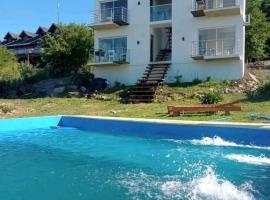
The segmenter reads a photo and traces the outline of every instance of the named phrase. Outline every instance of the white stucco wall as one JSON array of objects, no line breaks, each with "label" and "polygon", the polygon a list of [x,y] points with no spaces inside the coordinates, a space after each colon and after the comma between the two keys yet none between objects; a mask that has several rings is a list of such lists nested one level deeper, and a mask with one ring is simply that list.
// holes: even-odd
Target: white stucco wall
[{"label": "white stucco wall", "polygon": [[[192,81],[195,77],[203,80],[210,76],[214,79],[221,80],[229,79],[227,80],[242,79],[244,72],[244,31],[243,20],[244,16],[242,15],[215,17],[199,17],[195,18],[191,13],[192,4],[192,0],[172,0],[172,29],[173,33],[172,40],[172,64],[167,77],[167,82],[175,82],[176,75],[182,75],[184,81]],[[129,85],[135,84],[142,75],[150,61],[150,41],[151,27],[158,27],[163,25],[159,24],[151,25],[150,20],[150,0],[140,0],[140,6],[137,0],[128,0],[129,21],[130,25],[121,27],[114,29],[95,31],[95,48],[98,48],[98,38],[111,37],[127,36],[127,47],[130,51],[130,64],[126,65],[112,66],[100,66],[95,68],[96,77],[106,78],[112,85],[116,81]],[[191,47],[192,41],[198,41],[198,30],[204,28],[227,27],[232,27],[233,25],[236,29],[236,35],[240,52],[240,60],[206,61],[199,61],[191,58]],[[243,14],[245,11],[245,0],[239,0]],[[98,6],[100,0],[96,0]],[[138,40],[141,44],[136,44]],[[181,40],[184,36],[184,41]]]}]

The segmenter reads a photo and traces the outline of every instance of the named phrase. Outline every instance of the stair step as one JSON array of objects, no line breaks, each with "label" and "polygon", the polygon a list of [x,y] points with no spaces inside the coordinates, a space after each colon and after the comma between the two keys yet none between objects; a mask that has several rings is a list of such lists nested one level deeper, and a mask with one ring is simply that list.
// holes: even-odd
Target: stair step
[{"label": "stair step", "polygon": [[140,82],[140,80],[147,81],[160,81],[164,80],[164,78],[156,77],[149,77],[145,79],[139,79]]},{"label": "stair step", "polygon": [[151,90],[145,91],[146,90],[139,91],[141,90],[136,90],[132,91],[132,94],[145,94],[146,93],[155,94],[155,91]]},{"label": "stair step", "polygon": [[160,71],[153,71],[151,72],[146,72],[142,75],[166,75],[167,73],[168,72]]},{"label": "stair step", "polygon": [[151,99],[130,99],[130,102],[133,103],[151,103],[155,100]]},{"label": "stair step", "polygon": [[135,97],[135,99],[139,97],[140,98],[145,98],[143,97],[148,98],[154,98],[155,95],[130,95],[130,96],[133,100]]}]

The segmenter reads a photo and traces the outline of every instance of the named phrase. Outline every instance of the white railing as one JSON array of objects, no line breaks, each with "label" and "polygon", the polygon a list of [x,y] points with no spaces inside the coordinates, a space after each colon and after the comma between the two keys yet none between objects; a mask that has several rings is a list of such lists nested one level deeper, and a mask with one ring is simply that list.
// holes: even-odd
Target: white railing
[{"label": "white railing", "polygon": [[228,8],[233,7],[241,5],[240,4],[239,0],[203,0],[197,1],[199,0],[193,0],[192,7],[192,11],[203,10],[217,9],[224,8]]},{"label": "white railing", "polygon": [[203,56],[228,56],[239,55],[239,42],[233,38],[229,39],[210,40],[206,40],[196,41],[192,42],[192,57]]},{"label": "white railing", "polygon": [[91,24],[103,23],[110,22],[123,22],[128,23],[128,12],[127,8],[123,7],[116,7],[114,8],[103,9],[97,10],[92,12],[91,20]]},{"label": "white railing", "polygon": [[109,50],[98,49],[94,50],[93,57],[93,61],[91,62],[98,63],[110,63],[114,62],[118,63],[129,62],[130,58],[130,52],[128,49],[124,48],[119,48],[115,49]]},{"label": "white railing", "polygon": [[171,20],[172,18],[172,4],[162,4],[164,5],[151,6],[150,11],[151,15],[150,13],[150,20],[151,22],[167,20]]}]

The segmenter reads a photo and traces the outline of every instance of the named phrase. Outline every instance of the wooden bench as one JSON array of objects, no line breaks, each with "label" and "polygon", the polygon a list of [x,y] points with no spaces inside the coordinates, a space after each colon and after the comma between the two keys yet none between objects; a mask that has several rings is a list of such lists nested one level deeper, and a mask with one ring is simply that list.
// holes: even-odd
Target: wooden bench
[{"label": "wooden bench", "polygon": [[170,116],[176,116],[182,114],[196,114],[201,113],[212,114],[216,114],[219,112],[224,112],[226,116],[227,115],[231,115],[229,114],[233,111],[242,111],[241,106],[235,105],[234,106],[235,102],[231,103],[225,104],[213,104],[205,105],[201,104],[189,105],[168,106],[168,112]]}]

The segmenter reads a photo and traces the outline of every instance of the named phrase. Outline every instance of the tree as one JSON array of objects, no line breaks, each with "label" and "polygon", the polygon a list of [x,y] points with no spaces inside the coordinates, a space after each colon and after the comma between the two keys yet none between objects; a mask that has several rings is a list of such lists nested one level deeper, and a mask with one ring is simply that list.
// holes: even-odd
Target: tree
[{"label": "tree", "polygon": [[46,37],[43,42],[43,46],[44,52],[43,50],[42,58],[43,62],[49,65],[50,70],[53,75],[58,76],[70,74],[77,72],[80,67],[84,66],[87,62],[89,58],[89,53],[93,46],[93,32],[89,27],[85,25],[70,24],[68,25],[59,25],[57,31],[56,35],[51,35]]},{"label": "tree", "polygon": [[4,82],[11,82],[16,81],[20,79],[20,67],[14,54],[5,47],[0,45],[0,84]]},{"label": "tree", "polygon": [[262,10],[266,15],[269,21],[270,19],[270,0],[263,0],[262,5]]},{"label": "tree", "polygon": [[247,26],[246,35],[246,57],[248,61],[253,60],[258,60],[266,58],[267,54],[266,56],[267,41],[269,37],[270,31],[270,25],[268,21],[267,22],[266,14],[262,12],[261,7],[261,1],[259,0],[248,0],[247,3],[247,13],[251,15],[251,24],[248,28]]},{"label": "tree", "polygon": [[0,45],[0,97],[4,96],[5,93],[11,88],[13,88],[20,79],[20,66],[14,54],[5,47]]}]

